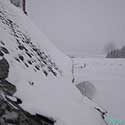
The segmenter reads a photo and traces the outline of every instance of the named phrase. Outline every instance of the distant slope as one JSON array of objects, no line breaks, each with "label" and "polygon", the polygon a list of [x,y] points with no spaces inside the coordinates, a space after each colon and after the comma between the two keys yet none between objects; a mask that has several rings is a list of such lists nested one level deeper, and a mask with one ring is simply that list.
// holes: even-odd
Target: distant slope
[{"label": "distant slope", "polygon": [[9,76],[7,80],[15,85],[17,89],[15,95],[23,101],[23,102],[20,106],[25,110],[33,114],[37,113],[46,115],[52,117],[57,121],[56,124],[59,125],[65,124],[68,125],[103,125],[105,124],[100,115],[94,108],[95,107],[87,98],[83,98],[77,89],[71,82],[72,78],[71,69],[71,60],[52,45],[50,41],[38,30],[26,15],[18,9],[12,5],[6,0],[0,0],[0,45],[1,49],[0,50],[1,58],[4,57],[9,63],[10,68],[9,69]]}]

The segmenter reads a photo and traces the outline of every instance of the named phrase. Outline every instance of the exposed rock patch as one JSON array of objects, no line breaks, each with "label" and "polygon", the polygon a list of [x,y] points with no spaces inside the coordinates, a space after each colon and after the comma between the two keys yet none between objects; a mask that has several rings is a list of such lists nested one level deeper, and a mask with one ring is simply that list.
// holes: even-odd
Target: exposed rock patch
[{"label": "exposed rock patch", "polygon": [[7,97],[4,98],[6,98],[6,102],[3,98],[0,98],[0,125],[54,125],[55,121],[53,119],[49,118],[46,117],[38,114],[34,115],[31,114],[22,109],[17,103],[16,101],[13,101]]},{"label": "exposed rock patch", "polygon": [[[38,114],[34,115],[31,114],[21,108],[19,104],[22,104],[22,100],[21,99],[14,96],[13,96],[16,91],[16,86],[15,86],[11,83],[6,80],[7,76],[8,78],[9,70],[9,65],[8,61],[4,58],[1,60],[0,61],[0,125],[54,125],[55,121],[52,119]],[[31,82],[32,85],[35,83]],[[5,50],[7,53],[6,49]]]},{"label": "exposed rock patch", "polygon": [[125,46],[124,46],[120,49],[115,49],[107,53],[106,58],[125,58]]},{"label": "exposed rock patch", "polygon": [[4,80],[5,79],[8,77],[9,69],[9,64],[5,58],[4,57],[1,61],[0,59],[0,80]]},{"label": "exposed rock patch", "polygon": [[16,92],[16,87],[12,84],[6,80],[1,80],[0,83],[0,90],[1,88],[4,92],[5,93],[8,95],[12,95],[11,96]]}]

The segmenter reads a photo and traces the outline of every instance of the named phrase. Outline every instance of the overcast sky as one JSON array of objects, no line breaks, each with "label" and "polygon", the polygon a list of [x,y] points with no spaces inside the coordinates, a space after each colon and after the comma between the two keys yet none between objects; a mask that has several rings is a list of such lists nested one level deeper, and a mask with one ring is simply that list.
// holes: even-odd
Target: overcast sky
[{"label": "overcast sky", "polygon": [[104,46],[107,42],[114,41],[117,45],[121,45],[125,44],[125,0],[28,0],[28,12],[31,17],[36,24],[45,35],[60,49],[66,53],[69,54],[73,53],[73,54],[82,56],[87,55],[91,55],[101,54],[103,51]]}]

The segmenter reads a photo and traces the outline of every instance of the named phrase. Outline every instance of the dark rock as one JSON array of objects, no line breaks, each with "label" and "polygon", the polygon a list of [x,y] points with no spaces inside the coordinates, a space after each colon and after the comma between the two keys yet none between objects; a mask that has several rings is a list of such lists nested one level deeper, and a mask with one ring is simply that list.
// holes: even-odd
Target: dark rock
[{"label": "dark rock", "polygon": [[16,61],[20,62],[20,61],[16,56],[15,59]]},{"label": "dark rock", "polygon": [[17,47],[21,50],[24,50],[24,46],[20,45]]},{"label": "dark rock", "polygon": [[30,53],[26,52],[27,55],[31,58],[32,58],[32,55]]},{"label": "dark rock", "polygon": [[29,81],[30,86],[31,85],[34,85],[34,82]]},{"label": "dark rock", "polygon": [[3,52],[1,50],[0,52],[0,56],[4,56]]},{"label": "dark rock", "polygon": [[45,75],[46,76],[48,76],[48,74],[44,69],[43,72]]},{"label": "dark rock", "polygon": [[29,59],[28,62],[31,66],[32,64],[32,63]]},{"label": "dark rock", "polygon": [[57,76],[57,73],[52,70],[51,71],[54,76]]},{"label": "dark rock", "polygon": [[26,63],[24,63],[26,67],[28,67],[30,66]]},{"label": "dark rock", "polygon": [[12,96],[16,91],[16,86],[15,86],[6,80],[1,80],[0,83],[0,89],[1,89],[7,94]]},{"label": "dark rock", "polygon": [[4,58],[1,60],[0,61],[0,80],[3,80],[7,78],[8,77],[9,69],[9,65],[8,61]]},{"label": "dark rock", "polygon": [[40,70],[40,67],[37,65],[34,67],[38,70]]},{"label": "dark rock", "polygon": [[24,57],[21,55],[19,55],[19,59],[22,61],[24,61]]},{"label": "dark rock", "polygon": [[54,125],[55,121],[52,119],[45,116],[39,115],[40,114],[33,115],[22,109],[18,104],[13,101],[12,101],[9,99],[6,100],[8,101],[3,101],[5,100],[0,98],[0,125],[11,125],[9,124],[16,125]]},{"label": "dark rock", "polygon": [[[44,124],[45,125],[54,125],[55,121],[54,119],[46,117],[42,115],[38,114],[37,114],[33,117],[36,117],[34,118],[38,120],[36,121],[40,121],[39,122]],[[44,120],[44,121],[43,122],[43,120]]]},{"label": "dark rock", "polygon": [[16,87],[7,81],[5,80],[1,80],[0,83],[0,125],[54,125],[55,121],[51,118],[45,117],[47,116],[39,115],[40,114],[33,115],[26,111],[21,108],[19,104],[23,103],[22,102],[22,100],[18,98],[13,96],[13,95],[16,91]]},{"label": "dark rock", "polygon": [[9,52],[5,47],[1,47],[0,50],[1,48],[2,52],[6,53],[4,54],[9,54]]}]

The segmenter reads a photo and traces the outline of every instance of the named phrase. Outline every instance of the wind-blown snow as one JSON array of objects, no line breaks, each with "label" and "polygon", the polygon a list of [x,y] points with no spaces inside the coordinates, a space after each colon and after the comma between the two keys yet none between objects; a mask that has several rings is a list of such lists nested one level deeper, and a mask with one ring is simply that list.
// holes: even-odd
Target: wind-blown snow
[{"label": "wind-blown snow", "polygon": [[71,70],[71,60],[56,48],[51,43],[34,25],[27,16],[23,14],[20,9],[18,9],[6,1],[0,0],[0,45],[8,50],[9,54],[4,54],[4,56],[8,61],[10,65],[10,71],[9,75],[8,80],[12,83],[17,86],[17,91],[15,95],[16,96],[22,99],[23,103],[21,105],[22,108],[28,111],[33,114],[37,113],[46,115],[55,119],[57,125],[105,125],[105,124],[100,115],[94,108],[96,105],[90,101],[85,97],[82,96],[77,88],[71,82],[72,77]]}]

